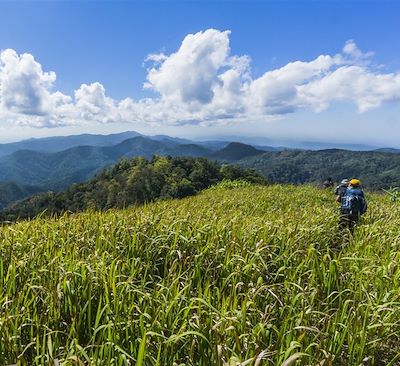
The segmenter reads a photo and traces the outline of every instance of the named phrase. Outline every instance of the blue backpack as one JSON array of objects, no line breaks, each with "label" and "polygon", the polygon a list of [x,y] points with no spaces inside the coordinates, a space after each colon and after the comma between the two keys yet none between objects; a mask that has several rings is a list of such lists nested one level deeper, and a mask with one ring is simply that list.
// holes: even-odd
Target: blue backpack
[{"label": "blue backpack", "polygon": [[367,204],[364,195],[363,191],[361,189],[353,188],[348,188],[345,193],[341,200],[341,213],[347,213],[353,215],[361,215],[365,212],[367,208]]}]

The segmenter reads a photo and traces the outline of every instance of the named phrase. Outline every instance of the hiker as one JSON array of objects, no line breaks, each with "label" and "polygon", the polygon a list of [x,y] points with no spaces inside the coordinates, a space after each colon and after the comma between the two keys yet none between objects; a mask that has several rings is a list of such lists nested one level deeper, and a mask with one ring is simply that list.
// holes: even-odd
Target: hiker
[{"label": "hiker", "polygon": [[328,177],[323,183],[323,188],[325,188],[325,189],[333,187],[334,184],[331,177]]},{"label": "hiker", "polygon": [[361,184],[360,180],[354,178],[349,181],[348,186],[345,193],[341,198],[340,217],[340,221],[339,225],[340,229],[348,228],[352,232],[354,228],[359,221],[362,215],[366,212],[367,208],[367,202],[365,198],[363,190],[361,188]]},{"label": "hiker", "polygon": [[343,179],[337,187],[335,188],[334,193],[336,196],[336,202],[342,203],[341,202],[342,197],[345,195],[349,182],[349,179]]}]

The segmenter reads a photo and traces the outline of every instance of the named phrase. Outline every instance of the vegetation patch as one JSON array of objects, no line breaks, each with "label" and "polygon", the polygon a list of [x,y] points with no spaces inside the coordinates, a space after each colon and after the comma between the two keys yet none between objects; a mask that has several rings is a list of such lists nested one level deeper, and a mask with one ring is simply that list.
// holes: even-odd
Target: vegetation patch
[{"label": "vegetation patch", "polygon": [[66,214],[58,219],[37,219],[0,228],[1,257],[0,268],[1,293],[0,304],[0,364],[47,365],[57,359],[60,365],[90,364],[95,365],[324,365],[397,365],[400,353],[400,256],[400,206],[383,195],[368,195],[369,210],[353,234],[337,232],[338,211],[331,193],[313,187],[276,186],[244,187],[206,191],[194,197],[136,206],[125,210],[93,211],[77,214]]},{"label": "vegetation patch", "polygon": [[222,165],[204,158],[176,157],[165,157],[156,155],[150,160],[140,157],[129,159],[122,159],[112,167],[101,172],[94,178],[86,183],[77,184],[62,192],[47,192],[36,195],[24,201],[18,203],[0,212],[0,221],[11,221],[21,218],[35,217],[40,214],[45,215],[61,214],[65,212],[77,212],[89,209],[102,210],[113,208],[123,208],[135,204],[141,204],[162,199],[182,198],[193,195],[215,184],[224,180],[234,181],[239,180],[243,182],[264,184],[266,180],[252,169],[245,169],[232,165]]}]

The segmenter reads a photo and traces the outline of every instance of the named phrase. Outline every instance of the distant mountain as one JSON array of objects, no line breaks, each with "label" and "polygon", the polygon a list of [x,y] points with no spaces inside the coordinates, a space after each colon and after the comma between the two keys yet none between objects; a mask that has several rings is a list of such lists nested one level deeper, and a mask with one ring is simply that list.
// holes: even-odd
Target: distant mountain
[{"label": "distant mountain", "polygon": [[378,189],[387,188],[396,186],[400,187],[400,154],[396,154],[384,152],[368,151],[352,151],[336,149],[327,149],[318,151],[294,150],[290,150],[279,152],[267,152],[263,154],[243,159],[237,162],[240,166],[247,168],[253,168],[262,174],[268,181],[280,183],[291,183],[298,184],[309,183],[320,184],[328,177],[333,177],[334,181],[338,182],[345,178],[357,177],[361,180],[364,186],[370,189]]},{"label": "distant mountain", "polygon": [[259,150],[266,151],[281,151],[288,150],[288,148],[281,146],[277,147],[269,146],[261,146],[255,145],[254,147]]},{"label": "distant mountain", "polygon": [[200,157],[206,157],[213,153],[208,149],[204,147],[194,144],[183,144],[181,145],[177,145],[173,150],[172,156],[181,156]]},{"label": "distant mountain", "polygon": [[205,148],[213,151],[217,151],[224,148],[225,147],[231,142],[229,141],[212,140],[208,140],[206,141],[195,141],[194,143]]},{"label": "distant mountain", "polygon": [[220,161],[231,162],[239,160],[248,157],[262,154],[266,151],[259,150],[252,146],[237,142],[230,142],[227,146],[220,150],[208,156],[212,159],[215,159]]},{"label": "distant mountain", "polygon": [[124,141],[117,145],[101,148],[97,149],[102,153],[106,154],[106,156],[115,161],[124,156],[129,157],[138,156],[142,156],[147,158],[151,158],[155,154],[166,155],[173,152],[172,148],[175,144],[172,147],[162,142],[153,140],[147,137],[139,136]]},{"label": "distant mountain", "polygon": [[79,146],[111,146],[133,137],[140,136],[142,135],[134,131],[126,131],[128,132],[106,135],[100,135],[86,134],[66,136],[59,136],[24,140],[19,142],[0,144],[0,157],[11,154],[19,150],[28,150],[44,152],[56,152]]},{"label": "distant mountain", "polygon": [[193,143],[193,141],[186,139],[178,138],[165,135],[155,135],[151,136],[145,136],[151,139],[156,141],[160,141],[166,143],[172,143],[176,145],[177,144],[186,144]]},{"label": "distant mountain", "polygon": [[164,143],[170,147],[185,144],[194,144],[215,151],[221,150],[233,141],[237,141],[241,143],[253,146],[260,150],[269,151],[281,151],[289,149],[318,150],[336,148],[355,151],[369,151],[396,152],[400,149],[382,148],[375,146],[363,144],[336,143],[274,139],[265,137],[227,136],[221,136],[214,139],[206,140],[193,140],[162,135],[146,136],[134,131],[127,131],[125,132],[107,135],[93,134],[86,134],[66,136],[60,136],[30,139],[12,143],[0,144],[0,157],[14,152],[20,150],[29,150],[45,152],[56,152],[79,146],[110,146],[115,145],[127,139],[140,136]]},{"label": "distant mountain", "polygon": [[43,190],[51,190],[58,191],[66,188],[74,183],[79,183],[89,179],[102,169],[115,163],[123,157],[141,156],[150,159],[156,154],[160,155],[200,157],[208,157],[214,160],[225,162],[233,162],[243,158],[260,154],[264,152],[249,145],[238,143],[231,143],[219,151],[215,152],[205,147],[194,144],[180,144],[172,139],[155,140],[144,136],[136,136],[112,146],[79,146],[56,152],[44,152],[28,150],[19,150],[9,155],[0,157],[0,182],[13,182],[18,185],[29,184]]},{"label": "distant mountain", "polygon": [[246,144],[256,147],[265,146],[276,148],[279,150],[295,149],[308,150],[318,150],[336,148],[345,150],[360,151],[369,151],[377,149],[379,146],[364,144],[345,143],[337,142],[306,141],[291,139],[273,138],[261,136],[259,137],[240,136],[236,135],[232,135],[228,136],[218,136],[212,140],[229,143],[233,141],[237,141]]},{"label": "distant mountain", "polygon": [[396,153],[400,153],[400,149],[392,148],[379,148],[381,149],[376,149],[373,151],[379,152]]},{"label": "distant mountain", "polygon": [[82,181],[87,179],[94,174],[102,167],[113,163],[115,161],[102,152],[104,148],[98,147],[82,146],[55,153],[48,153],[26,150],[20,150],[8,156],[0,158],[0,181],[11,181],[20,184],[28,183],[35,186],[39,186],[46,189],[58,190],[64,188],[73,183]]},{"label": "distant mountain", "polygon": [[46,190],[59,190],[67,188],[71,184],[85,181],[90,178],[103,168],[116,162],[123,157],[142,156],[149,159],[155,154],[177,156],[190,156],[194,157],[207,156],[212,153],[210,150],[193,144],[185,144],[179,145],[170,141],[165,142],[153,140],[142,136],[138,136],[126,140],[116,145],[110,146],[80,146],[54,153],[25,150],[19,150],[10,155],[0,157],[0,181],[14,182],[18,184],[24,184],[28,182],[32,185],[40,187]]},{"label": "distant mountain", "polygon": [[371,151],[376,149],[377,147],[375,146],[363,144],[334,143],[320,142],[288,142],[284,145],[291,149],[314,150],[319,150],[338,149],[356,151]]}]

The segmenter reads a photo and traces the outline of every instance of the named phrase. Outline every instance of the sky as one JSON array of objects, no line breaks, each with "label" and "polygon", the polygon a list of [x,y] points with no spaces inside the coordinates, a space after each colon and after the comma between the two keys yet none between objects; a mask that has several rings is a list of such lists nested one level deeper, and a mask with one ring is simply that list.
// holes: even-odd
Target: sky
[{"label": "sky", "polygon": [[400,147],[400,21],[400,1],[369,0],[341,1],[255,1],[71,1],[0,1],[0,143],[35,137],[87,133],[110,133],[133,130],[146,134],[160,134],[197,139],[237,137],[264,139],[269,142],[310,141]]}]

